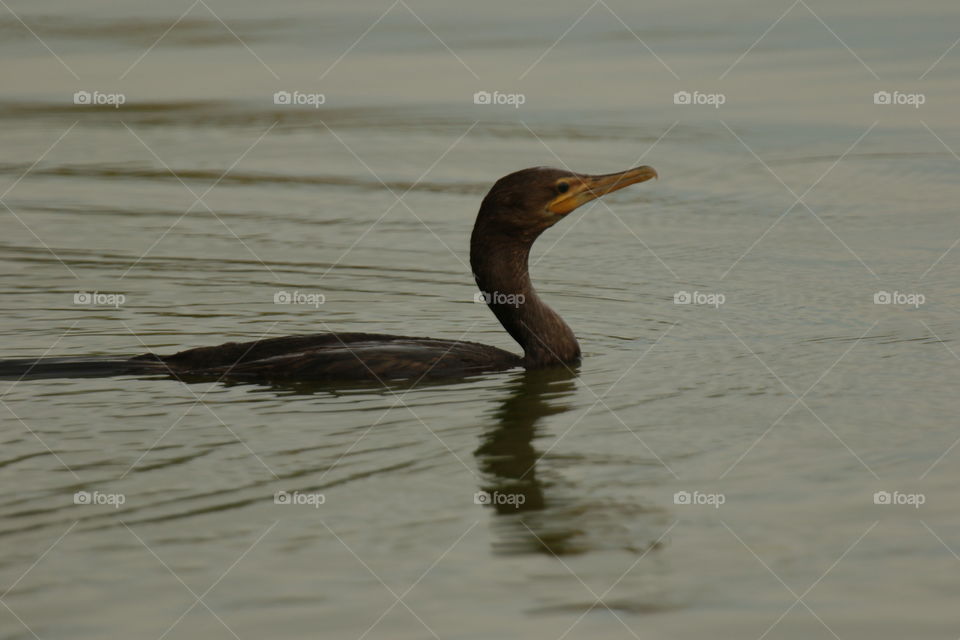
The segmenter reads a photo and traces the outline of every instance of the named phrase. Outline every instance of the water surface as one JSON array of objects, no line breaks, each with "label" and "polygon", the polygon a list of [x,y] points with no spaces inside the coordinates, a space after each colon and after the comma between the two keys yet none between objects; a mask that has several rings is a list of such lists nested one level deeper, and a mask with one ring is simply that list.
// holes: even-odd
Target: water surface
[{"label": "water surface", "polygon": [[[474,303],[467,244],[478,202],[497,176],[528,166],[551,165],[600,174],[647,162],[662,176],[585,207],[540,238],[531,267],[539,291],[575,328],[586,357],[574,370],[498,374],[441,384],[400,384],[386,388],[185,384],[161,378],[31,380],[2,382],[0,638],[247,637],[423,638],[704,637],[956,638],[959,594],[956,423],[959,171],[957,9],[948,3],[727,3],[554,3],[549,9],[512,3],[364,2],[338,8],[304,3],[35,3],[11,0],[0,11],[0,164],[3,357],[120,355],[312,331],[368,331],[473,340],[517,349],[486,309]],[[273,104],[276,90],[324,94],[321,108]],[[124,94],[121,108],[74,105],[75,91]],[[922,107],[873,104],[876,90],[925,95]],[[724,94],[722,107],[673,104],[676,91]],[[524,94],[524,105],[475,105],[476,91]],[[320,306],[275,304],[278,291],[324,296]],[[75,303],[77,293],[123,294],[120,305]],[[879,292],[923,296],[923,304],[874,304]],[[298,492],[324,504],[275,504],[276,492]],[[917,502],[922,506],[874,504],[878,490]],[[719,297],[724,304],[674,304],[684,294]],[[512,499],[499,505],[474,504],[480,490]],[[99,499],[123,504],[75,504],[78,490]]]}]

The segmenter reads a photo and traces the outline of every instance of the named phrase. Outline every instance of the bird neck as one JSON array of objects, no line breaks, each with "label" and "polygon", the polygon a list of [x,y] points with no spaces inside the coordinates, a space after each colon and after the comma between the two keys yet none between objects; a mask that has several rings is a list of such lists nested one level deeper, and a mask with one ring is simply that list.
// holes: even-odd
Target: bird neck
[{"label": "bird neck", "polygon": [[506,330],[524,350],[524,365],[529,369],[580,361],[580,348],[573,332],[560,316],[540,299],[531,283],[528,268],[529,253],[532,243],[508,234],[488,233],[475,228],[471,241],[471,264],[478,287],[485,297],[488,306]]}]

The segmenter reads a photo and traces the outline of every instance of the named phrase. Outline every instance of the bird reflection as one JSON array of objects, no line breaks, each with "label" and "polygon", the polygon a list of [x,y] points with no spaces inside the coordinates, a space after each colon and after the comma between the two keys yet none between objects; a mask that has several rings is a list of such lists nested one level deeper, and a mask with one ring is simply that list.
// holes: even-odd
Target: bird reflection
[{"label": "bird reflection", "polygon": [[543,479],[537,468],[538,462],[543,453],[535,448],[534,441],[538,434],[538,427],[543,418],[569,411],[574,406],[567,402],[576,389],[574,371],[562,367],[526,372],[518,375],[509,385],[509,394],[491,416],[497,421],[483,436],[483,442],[475,453],[484,478],[482,488],[488,498],[488,504],[497,514],[510,518],[504,521],[502,541],[497,545],[505,553],[540,552],[559,555],[571,552],[566,543],[578,533],[562,522],[551,522],[549,508],[563,501],[558,495],[549,495],[551,484]]}]

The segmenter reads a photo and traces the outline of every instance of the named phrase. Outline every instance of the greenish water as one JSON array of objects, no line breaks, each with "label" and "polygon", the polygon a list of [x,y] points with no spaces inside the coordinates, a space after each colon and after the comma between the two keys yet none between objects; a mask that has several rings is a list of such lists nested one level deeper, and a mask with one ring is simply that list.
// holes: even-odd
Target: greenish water
[{"label": "greenish water", "polygon": [[[368,2],[336,8],[304,3],[34,3],[8,0],[0,9],[0,218],[0,357],[121,355],[304,332],[365,331],[472,340],[518,350],[485,307],[476,304],[466,245],[478,203],[494,179],[519,168],[549,164],[597,174],[650,163],[662,176],[585,207],[543,236],[534,249],[533,280],[580,338],[585,361],[573,371],[511,372],[442,384],[330,388],[182,383],[159,378],[0,381],[0,638],[203,637],[461,638],[956,637],[959,560],[957,405],[960,160],[957,9],[948,3],[714,3],[556,3],[549,9],[512,3]],[[123,94],[121,107],[74,105],[76,91]],[[325,97],[320,107],[273,103],[277,90]],[[523,105],[473,103],[477,91],[522,94]],[[674,104],[677,91],[724,97],[721,106]],[[876,91],[923,96],[923,105],[873,103]],[[317,304],[276,304],[279,292],[296,293]],[[475,504],[480,491],[500,504]]]}]

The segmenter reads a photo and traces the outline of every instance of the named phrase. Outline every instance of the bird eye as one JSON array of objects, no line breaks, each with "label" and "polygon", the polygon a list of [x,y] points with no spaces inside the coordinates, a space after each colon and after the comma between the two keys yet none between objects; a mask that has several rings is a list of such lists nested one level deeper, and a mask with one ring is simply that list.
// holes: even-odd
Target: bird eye
[{"label": "bird eye", "polygon": [[560,193],[564,193],[568,191],[569,189],[569,184],[566,182],[559,182],[556,187],[558,192]]}]

